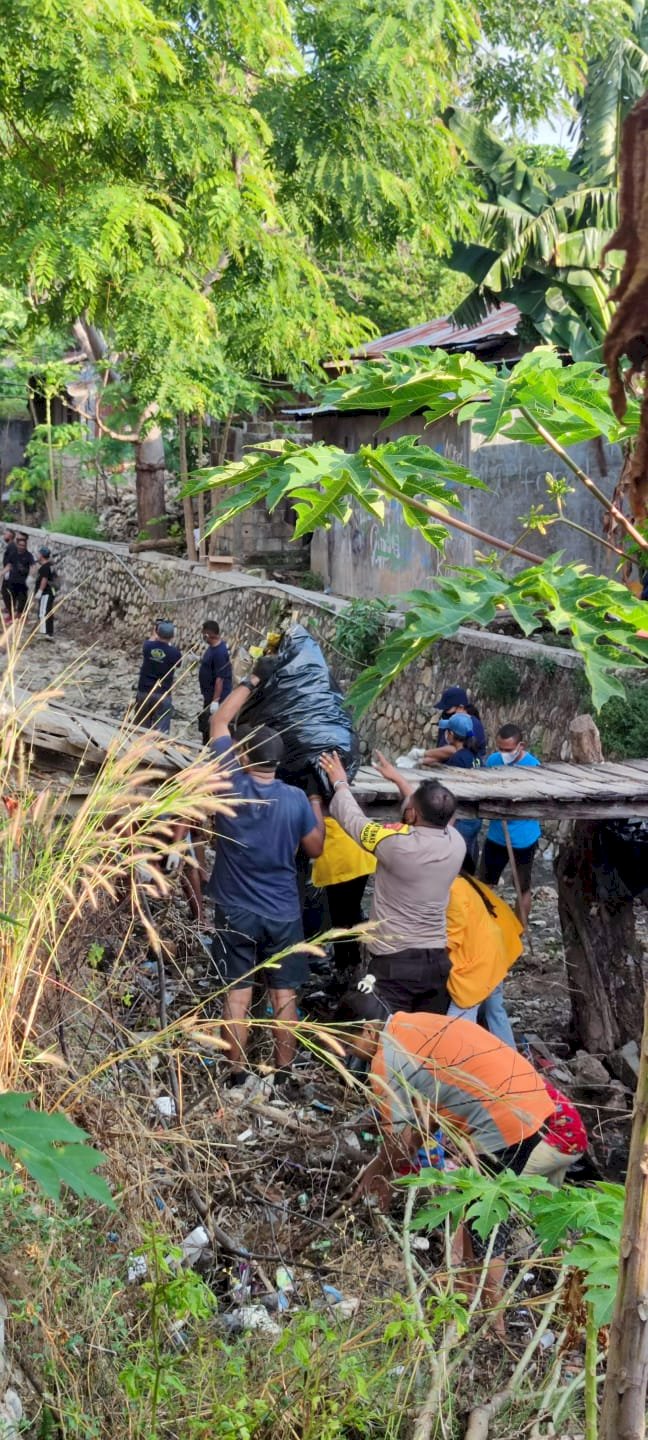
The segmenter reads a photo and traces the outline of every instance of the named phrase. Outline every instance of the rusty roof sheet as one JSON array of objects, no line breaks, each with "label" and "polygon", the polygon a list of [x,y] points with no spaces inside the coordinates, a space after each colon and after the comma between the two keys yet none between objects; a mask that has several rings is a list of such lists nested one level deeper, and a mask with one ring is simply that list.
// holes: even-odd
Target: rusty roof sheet
[{"label": "rusty roof sheet", "polygon": [[477,325],[470,327],[457,327],[448,316],[392,333],[371,341],[354,352],[354,358],[377,358],[390,351],[418,346],[447,348],[481,346],[490,339],[514,335],[521,316],[516,306],[506,303],[494,309]]}]

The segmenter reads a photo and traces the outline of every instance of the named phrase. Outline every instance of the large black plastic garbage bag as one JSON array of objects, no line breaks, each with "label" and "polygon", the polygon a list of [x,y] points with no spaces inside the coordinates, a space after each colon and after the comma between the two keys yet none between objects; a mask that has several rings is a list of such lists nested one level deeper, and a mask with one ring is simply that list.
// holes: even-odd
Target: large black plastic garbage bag
[{"label": "large black plastic garbage bag", "polygon": [[303,626],[296,624],[287,631],[273,660],[265,659],[259,665],[265,677],[245,703],[238,717],[237,727],[268,725],[281,734],[286,750],[280,773],[285,780],[303,782],[315,774],[324,794],[330,794],[330,785],[317,763],[322,752],[336,749],[351,779],[355,774],[359,763],[359,741],[340,689],[329,670],[319,646],[313,637]]}]

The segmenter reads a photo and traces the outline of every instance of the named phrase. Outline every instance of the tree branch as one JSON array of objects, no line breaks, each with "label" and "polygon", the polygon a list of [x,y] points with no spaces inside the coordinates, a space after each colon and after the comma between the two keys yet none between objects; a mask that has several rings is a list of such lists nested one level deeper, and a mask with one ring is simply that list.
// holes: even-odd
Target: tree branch
[{"label": "tree branch", "polygon": [[636,527],[604,493],[568,453],[549,431],[541,424],[525,406],[520,405],[520,412],[548,447],[553,451],[624,530],[642,549],[648,551],[648,542]]}]

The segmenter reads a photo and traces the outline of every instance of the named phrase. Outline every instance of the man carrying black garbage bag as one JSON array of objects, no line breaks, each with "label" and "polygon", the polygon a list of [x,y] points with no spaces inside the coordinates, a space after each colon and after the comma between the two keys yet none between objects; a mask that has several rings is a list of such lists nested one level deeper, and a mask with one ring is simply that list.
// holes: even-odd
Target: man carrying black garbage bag
[{"label": "man carrying black garbage bag", "polygon": [[[282,737],[268,726],[251,727],[234,745],[229,730],[245,702],[261,682],[255,674],[236,687],[211,717],[211,756],[219,759],[237,800],[242,802],[231,816],[218,815],[215,864],[206,892],[215,904],[214,960],[229,985],[222,1008],[231,1066],[229,1083],[232,1087],[244,1085],[248,1072],[245,1067],[249,1027],[248,1017],[256,979],[266,979],[274,1016],[276,1080],[287,1077],[295,1050],[296,992],[308,981],[308,957],[298,948],[303,932],[296,863],[297,850],[314,859],[321,853],[324,841],[324,823],[319,798],[276,778],[283,756]],[[278,965],[266,970],[258,968],[278,954]]]}]

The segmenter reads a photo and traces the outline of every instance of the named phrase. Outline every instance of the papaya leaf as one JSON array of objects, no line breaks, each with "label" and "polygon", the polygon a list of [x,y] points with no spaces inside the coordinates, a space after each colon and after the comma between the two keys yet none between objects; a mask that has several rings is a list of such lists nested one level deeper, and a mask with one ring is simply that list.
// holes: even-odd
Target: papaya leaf
[{"label": "papaya leaf", "polygon": [[31,1095],[6,1092],[0,1096],[0,1143],[12,1150],[13,1162],[0,1154],[0,1169],[11,1174],[16,1160],[20,1163],[48,1197],[58,1200],[62,1186],[67,1185],[80,1198],[89,1198],[112,1208],[114,1204],[106,1182],[94,1172],[106,1157],[85,1143],[86,1134],[59,1112],[49,1113],[30,1108]]}]

